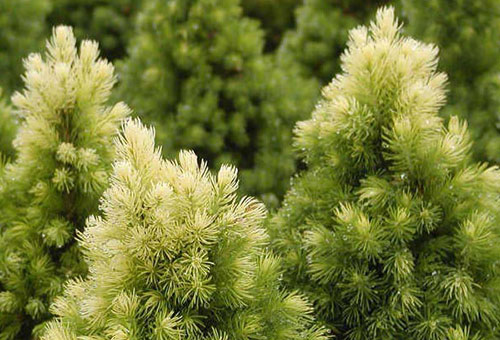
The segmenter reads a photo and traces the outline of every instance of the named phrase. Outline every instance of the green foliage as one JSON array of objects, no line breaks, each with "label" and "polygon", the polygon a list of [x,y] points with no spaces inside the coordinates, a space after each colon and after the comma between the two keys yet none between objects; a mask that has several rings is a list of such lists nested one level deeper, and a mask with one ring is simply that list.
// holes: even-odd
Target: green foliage
[{"label": "green foliage", "polygon": [[440,67],[450,75],[450,85],[449,105],[444,113],[447,117],[455,113],[469,120],[475,142],[475,151],[478,159],[500,162],[500,33],[500,2],[496,0],[465,1],[461,0],[438,0],[420,1],[402,0],[402,8],[409,21],[408,30],[417,37],[429,42],[436,43],[441,49],[441,58]]},{"label": "green foliage", "polygon": [[332,75],[340,71],[340,55],[348,38],[348,30],[360,24],[369,16],[373,14],[377,6],[388,2],[388,0],[304,0],[303,4],[296,11],[296,28],[286,34],[279,52],[279,58],[286,60],[290,59],[299,63],[307,75],[316,78],[324,84],[330,81]]},{"label": "green foliage", "polygon": [[45,18],[50,8],[50,0],[0,0],[0,75],[0,85],[7,93],[11,93],[21,85],[21,80],[19,76],[22,72],[22,59],[27,57],[29,53],[39,49],[43,47],[43,39],[46,33],[45,24]]},{"label": "green foliage", "polygon": [[253,339],[285,340],[300,339],[326,339],[321,328],[311,327],[310,307],[298,294],[280,291],[280,272],[278,259],[266,252],[267,236],[262,225],[265,214],[264,205],[249,197],[238,199],[236,193],[238,186],[236,169],[231,166],[222,166],[215,177],[209,172],[206,163],[199,163],[194,153],[182,151],[176,161],[166,161],[161,158],[161,150],[154,147],[154,132],[142,126],[139,120],[131,120],[124,127],[123,133],[115,141],[117,154],[110,187],[104,194],[101,203],[102,216],[89,218],[87,226],[79,238],[89,269],[87,280],[75,279],[68,282],[64,295],[56,300],[53,310],[59,317],[48,326],[42,339],[58,340],[82,338],[103,339],[232,339],[236,340]]},{"label": "green foliage", "polygon": [[126,44],[132,30],[134,17],[142,0],[51,0],[54,6],[47,19],[50,26],[60,25],[61,24],[73,26],[75,34],[78,39],[90,39],[98,41],[102,51],[102,55],[110,60],[123,57],[125,54]]},{"label": "green foliage", "polygon": [[294,10],[301,4],[302,0],[242,0],[241,4],[246,15],[260,20],[262,28],[266,31],[266,50],[274,50],[279,44],[285,31],[293,27],[294,25]]},{"label": "green foliage", "polygon": [[12,158],[14,155],[14,149],[12,144],[17,128],[16,120],[13,114],[13,110],[0,89],[0,158],[5,157]]},{"label": "green foliage", "polygon": [[294,182],[279,213],[271,219],[269,227],[274,246],[285,261],[285,282],[307,293],[314,302],[317,313],[338,335],[338,339],[413,339],[417,340],[460,339],[498,339],[500,308],[499,273],[500,244],[499,217],[500,169],[474,163],[470,159],[471,144],[466,125],[454,116],[446,127],[437,113],[445,101],[446,75],[437,72],[437,48],[402,36],[392,9],[383,8],[378,12],[376,21],[368,27],[360,27],[351,31],[347,49],[342,56],[342,72],[323,91],[323,98],[310,119],[296,125],[297,146],[308,167]]},{"label": "green foliage", "polygon": [[112,141],[120,121],[130,110],[122,103],[109,107],[106,103],[115,80],[112,65],[98,57],[98,46],[95,42],[83,41],[78,53],[75,39],[70,28],[62,26],[55,29],[44,57],[39,54],[33,54],[26,60],[25,85],[24,92],[13,95],[13,102],[22,124],[14,142],[17,153],[16,161],[6,166],[0,187],[0,221],[2,225],[0,232],[0,339],[28,339],[33,328],[40,330],[42,323],[50,317],[48,307],[55,296],[61,292],[64,280],[85,273],[86,269],[73,238],[76,230],[81,229],[87,216],[96,210],[99,197],[107,185],[107,180],[114,151]]},{"label": "green foliage", "polygon": [[269,57],[262,55],[263,35],[256,21],[244,17],[238,0],[174,0],[168,1],[150,0],[139,16],[137,34],[131,41],[129,52],[130,56],[120,67],[122,79],[120,97],[127,99],[140,116],[157,127],[158,137],[166,156],[173,156],[181,149],[191,149],[215,166],[230,162],[242,170],[243,193],[265,196],[268,203],[283,195],[288,185],[288,177],[296,170],[291,148],[291,131],[295,122],[303,117],[313,106],[317,85],[311,81],[306,81],[299,77],[293,68],[278,68]]}]

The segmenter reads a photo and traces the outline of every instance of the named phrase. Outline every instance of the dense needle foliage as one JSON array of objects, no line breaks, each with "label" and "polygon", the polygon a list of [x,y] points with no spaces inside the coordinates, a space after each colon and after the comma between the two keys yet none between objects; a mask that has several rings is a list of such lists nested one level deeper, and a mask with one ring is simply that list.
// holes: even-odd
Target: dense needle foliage
[{"label": "dense needle foliage", "polygon": [[43,339],[47,340],[84,339],[150,339],[235,340],[258,339],[266,340],[325,339],[322,329],[311,327],[310,307],[299,295],[280,291],[279,261],[265,251],[267,236],[262,225],[265,214],[264,206],[252,198],[246,197],[239,199],[236,194],[238,185],[236,168],[222,165],[216,176],[211,174],[204,162],[200,164],[194,152],[182,151],[176,161],[166,161],[161,158],[161,150],[154,147],[154,132],[144,127],[136,119],[125,124],[123,133],[116,140],[117,157],[109,189],[105,192],[101,201],[102,216],[91,217],[84,232],[79,237],[89,268],[89,278],[69,281],[63,297],[57,299],[52,309],[59,317],[49,325]]},{"label": "dense needle foliage", "polygon": [[[57,340],[327,340],[326,327],[340,340],[500,340],[500,168],[475,161],[500,163],[500,0],[0,0],[0,201],[0,340],[32,339]],[[380,9],[371,25],[357,26],[374,15],[377,6],[392,4],[406,25],[400,25],[391,6]],[[140,119],[125,119],[132,110],[115,98],[130,102]],[[44,38],[56,26],[43,54]],[[118,61],[118,77],[108,60]],[[316,107],[320,87],[328,82]],[[143,126],[141,120],[155,127],[156,132]],[[265,205],[274,212],[267,220]],[[317,327],[314,314],[326,328]]]},{"label": "dense needle foliage", "polygon": [[317,313],[338,335],[337,339],[413,339],[417,340],[460,339],[499,339],[500,276],[499,269],[500,247],[499,214],[500,172],[498,168],[471,162],[470,152],[471,144],[466,124],[453,116],[445,127],[438,113],[445,101],[446,74],[436,72],[438,48],[402,36],[392,8],[378,11],[376,20],[369,27],[360,27],[351,31],[347,49],[342,56],[342,71],[323,91],[323,98],[310,119],[296,125],[297,146],[308,168],[295,179],[282,208],[270,223],[273,244],[285,261],[285,282],[307,293],[314,302]]},{"label": "dense needle foliage", "polygon": [[98,56],[98,46],[95,42],[83,41],[78,52],[72,31],[69,27],[60,26],[55,28],[44,55],[32,54],[25,62],[26,71],[24,75],[25,89],[13,95],[13,103],[21,121],[20,129],[14,142],[17,157],[14,163],[7,165],[0,187],[0,339],[29,339],[33,329],[40,330],[44,321],[50,318],[49,306],[55,296],[61,292],[64,281],[68,278],[86,273],[86,268],[74,239],[75,230],[81,229],[87,216],[96,210],[99,197],[106,187],[113,154],[112,139],[118,128],[121,120],[129,111],[125,105],[120,103],[112,107],[105,105],[115,80],[112,65]]},{"label": "dense needle foliage", "polygon": [[120,97],[125,98],[140,116],[157,127],[158,139],[166,156],[173,156],[181,149],[191,149],[216,167],[228,162],[237,166],[241,172],[244,193],[265,197],[268,204],[283,195],[288,185],[288,177],[296,170],[291,148],[291,130],[296,121],[304,118],[313,106],[317,86],[314,82],[302,80],[292,68],[278,68],[269,56],[263,56],[263,34],[256,21],[243,16],[239,0],[149,0],[139,15],[137,31],[129,47],[129,57],[120,67],[122,79]]},{"label": "dense needle foliage", "polygon": [[473,1],[457,0],[438,0],[422,1],[402,0],[402,10],[409,22],[408,29],[411,34],[427,42],[434,43],[440,48],[440,68],[449,74],[450,80],[449,104],[444,113],[446,116],[453,115],[459,115],[468,120],[471,127],[472,136],[475,141],[475,153],[478,159],[500,163],[500,17],[500,2],[496,0],[477,0]]}]

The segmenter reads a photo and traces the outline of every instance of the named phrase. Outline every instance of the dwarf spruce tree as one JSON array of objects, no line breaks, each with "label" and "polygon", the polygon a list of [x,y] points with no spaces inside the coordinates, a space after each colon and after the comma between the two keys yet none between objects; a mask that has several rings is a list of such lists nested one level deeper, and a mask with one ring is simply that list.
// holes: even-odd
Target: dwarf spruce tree
[{"label": "dwarf spruce tree", "polygon": [[157,136],[166,156],[173,156],[181,149],[192,149],[200,156],[216,166],[229,162],[239,167],[242,171],[243,192],[254,195],[282,196],[287,188],[289,176],[294,172],[295,164],[290,146],[292,129],[296,120],[303,119],[313,104],[316,85],[297,76],[293,69],[277,68],[269,57],[262,55],[263,38],[257,22],[243,16],[239,0],[152,0],[147,2],[139,16],[136,36],[132,39],[129,49],[130,57],[119,67],[122,76],[120,97],[126,98],[140,116],[157,127]]},{"label": "dwarf spruce tree", "polygon": [[441,49],[440,67],[450,75],[450,86],[449,105],[445,111],[446,115],[458,114],[465,118],[469,121],[473,138],[476,142],[474,148],[477,159],[493,161],[500,164],[500,48],[500,2],[495,0],[466,1],[460,0],[442,0],[420,1],[402,0],[403,13],[407,16],[409,33],[428,42],[435,42]]},{"label": "dwarf spruce tree", "polygon": [[465,123],[453,117],[446,127],[437,113],[445,101],[446,75],[436,72],[438,48],[402,36],[392,9],[385,8],[378,11],[376,20],[368,27],[360,27],[351,31],[347,49],[342,56],[342,71],[323,91],[323,98],[310,119],[297,125],[297,147],[307,163],[307,170],[295,179],[281,210],[269,223],[274,245],[285,261],[285,280],[289,285],[305,291],[314,302],[317,313],[338,335],[337,339],[413,339],[417,340],[450,339],[497,339],[499,335],[499,270],[500,248],[499,213],[500,169],[470,162],[470,141]]},{"label": "dwarf spruce tree", "polygon": [[376,0],[372,1],[358,0],[306,0],[295,10],[295,28],[285,34],[278,54],[280,59],[297,61],[307,75],[318,79],[324,85],[331,80],[332,75],[337,73],[340,69],[340,56],[348,37],[348,30],[363,22],[367,17],[373,15],[377,6],[388,2],[388,0]]},{"label": "dwarf spruce tree", "polygon": [[22,64],[22,60],[27,57],[29,53],[42,48],[43,46],[43,39],[46,33],[45,24],[45,18],[51,7],[50,0],[0,0],[0,75],[0,85],[7,94],[11,94],[21,86],[20,75],[23,71]]},{"label": "dwarf spruce tree", "polygon": [[54,297],[61,292],[63,283],[68,278],[86,273],[86,269],[73,238],[76,230],[80,229],[88,215],[95,211],[99,197],[105,189],[113,155],[112,139],[121,119],[128,113],[128,108],[122,103],[110,107],[106,103],[115,80],[112,64],[99,58],[97,43],[85,40],[77,51],[72,30],[61,25],[55,29],[44,56],[33,54],[25,61],[26,71],[24,75],[25,89],[12,97],[22,125],[14,143],[17,153],[16,161],[6,167],[1,183],[0,232],[0,339],[28,339],[33,328],[40,329],[40,324],[51,317],[48,308]]},{"label": "dwarf spruce tree", "polygon": [[278,259],[265,251],[267,236],[262,225],[265,214],[264,205],[249,197],[238,199],[236,193],[238,187],[236,168],[223,165],[216,176],[209,172],[206,163],[199,163],[194,153],[182,151],[176,161],[163,161],[160,149],[155,148],[153,131],[143,127],[138,120],[131,120],[124,126],[123,133],[115,141],[117,154],[110,186],[101,199],[102,216],[89,218],[87,226],[79,238],[89,269],[87,280],[75,279],[68,282],[63,297],[57,298],[51,310],[59,317],[48,325],[42,339],[58,340],[82,338],[103,339],[232,339],[236,340],[251,339],[325,339],[322,329],[311,326],[310,307],[298,294],[281,291],[279,279],[280,273]]}]

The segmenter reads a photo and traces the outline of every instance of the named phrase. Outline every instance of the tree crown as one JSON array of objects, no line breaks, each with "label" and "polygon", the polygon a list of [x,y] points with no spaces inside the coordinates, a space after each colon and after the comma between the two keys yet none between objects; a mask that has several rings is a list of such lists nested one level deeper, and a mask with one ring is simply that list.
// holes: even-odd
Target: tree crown
[{"label": "tree crown", "polygon": [[499,276],[497,260],[500,253],[498,224],[499,168],[470,162],[470,141],[465,123],[453,117],[445,127],[437,112],[444,105],[446,76],[436,71],[438,48],[401,36],[401,28],[391,8],[382,8],[369,27],[359,27],[351,31],[347,49],[342,57],[342,72],[323,91],[323,98],[309,120],[298,123],[296,144],[309,169],[296,178],[280,212],[274,217],[270,227],[276,248],[285,257],[287,282],[306,291],[314,302],[319,315],[342,337],[349,339],[378,339],[399,338],[430,339],[456,338],[457,334],[493,337],[498,325],[498,288]]}]

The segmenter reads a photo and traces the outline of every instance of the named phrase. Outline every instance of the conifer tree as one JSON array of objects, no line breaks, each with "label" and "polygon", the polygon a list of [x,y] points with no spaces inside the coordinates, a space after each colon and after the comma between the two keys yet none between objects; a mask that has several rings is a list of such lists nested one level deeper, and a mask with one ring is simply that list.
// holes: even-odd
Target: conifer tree
[{"label": "conifer tree", "polygon": [[130,56],[119,68],[122,78],[119,95],[127,100],[140,116],[157,127],[157,136],[166,156],[174,156],[181,149],[191,149],[216,167],[224,163],[232,163],[242,170],[243,193],[254,195],[267,195],[269,202],[273,196],[282,197],[288,185],[288,179],[295,169],[295,161],[292,156],[291,143],[291,131],[295,122],[304,118],[313,106],[317,86],[314,82],[302,80],[293,69],[277,68],[269,57],[262,55],[263,35],[256,21],[243,16],[239,0],[152,0],[147,2],[139,16],[137,34],[131,41],[129,52]]},{"label": "conifer tree", "polygon": [[461,339],[498,339],[500,310],[499,271],[500,246],[499,215],[500,172],[499,168],[471,162],[471,143],[465,123],[453,116],[446,127],[437,113],[445,101],[446,74],[436,72],[438,48],[402,36],[392,8],[382,8],[370,26],[351,30],[347,49],[342,56],[342,71],[323,91],[323,98],[309,120],[298,123],[296,130],[296,144],[307,164],[307,170],[296,177],[280,211],[271,219],[269,227],[275,248],[284,257],[285,282],[305,292],[314,302],[318,316],[334,330],[338,339],[412,339],[416,340]]},{"label": "conifer tree", "polygon": [[0,85],[7,94],[11,94],[22,85],[19,76],[22,72],[22,59],[28,56],[28,54],[43,47],[43,40],[46,32],[45,27],[45,18],[51,7],[50,0],[0,0],[0,75]]},{"label": "conifer tree", "polygon": [[322,329],[312,326],[309,306],[298,294],[280,291],[278,259],[265,251],[267,236],[263,227],[265,207],[249,196],[238,200],[236,192],[238,186],[236,168],[223,165],[216,176],[212,175],[204,162],[199,163],[195,153],[181,150],[177,161],[164,161],[154,143],[154,132],[142,126],[139,120],[130,120],[124,127],[123,133],[115,141],[117,154],[110,186],[101,199],[102,216],[89,218],[87,225],[79,240],[89,267],[89,275],[86,280],[76,279],[68,281],[63,297],[57,298],[52,308],[58,318],[49,325],[42,339],[58,340],[82,338],[103,339],[270,339],[326,339]]},{"label": "conifer tree", "polygon": [[428,42],[435,42],[440,48],[441,54],[440,68],[450,75],[450,86],[449,105],[443,113],[447,116],[458,114],[469,121],[473,138],[475,142],[475,153],[478,159],[500,163],[500,33],[500,2],[495,0],[464,1],[460,0],[442,0],[420,1],[402,0],[402,8],[409,22],[408,31],[416,37]]},{"label": "conifer tree", "polygon": [[259,20],[266,34],[266,50],[272,51],[278,46],[285,31],[292,28],[294,25],[294,11],[299,6],[302,1],[300,0],[243,0],[242,4],[244,11],[248,16],[253,17]]},{"label": "conifer tree", "polygon": [[25,89],[11,98],[22,124],[14,142],[17,153],[16,161],[6,167],[2,182],[0,196],[0,339],[29,339],[33,330],[40,330],[44,321],[50,318],[48,308],[54,297],[61,292],[64,281],[68,278],[86,273],[86,268],[74,239],[75,230],[81,229],[87,216],[96,210],[98,199],[106,186],[114,150],[112,142],[121,120],[130,111],[122,102],[110,107],[106,103],[115,80],[112,64],[99,58],[97,42],[83,41],[78,52],[72,30],[67,27],[61,26],[55,28],[44,55],[32,54],[25,62],[26,71],[24,75]]},{"label": "conifer tree", "polygon": [[368,16],[373,15],[377,6],[388,2],[388,0],[376,0],[372,1],[358,0],[304,0],[302,5],[297,8],[295,14],[295,28],[286,33],[278,54],[280,59],[286,63],[289,59],[301,64],[305,75],[316,78],[323,84],[328,83],[333,75],[340,71],[340,56],[348,37],[347,31],[362,23]]},{"label": "conifer tree", "polygon": [[79,39],[91,39],[99,42],[102,55],[110,60],[124,57],[126,50],[126,44],[131,34],[136,12],[142,1],[143,0],[51,0],[52,4],[52,9],[47,19],[50,26],[54,26],[62,24],[74,27],[74,34]]}]

